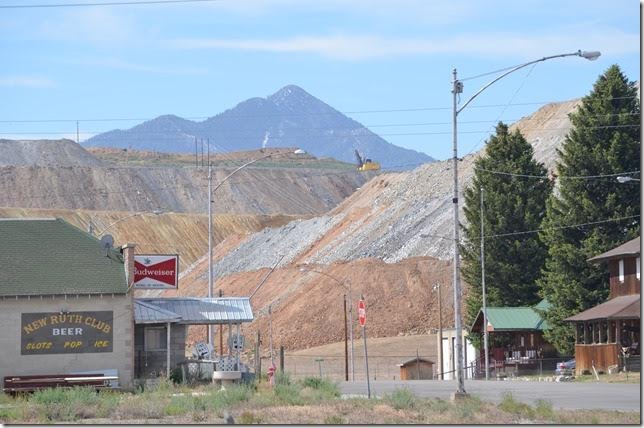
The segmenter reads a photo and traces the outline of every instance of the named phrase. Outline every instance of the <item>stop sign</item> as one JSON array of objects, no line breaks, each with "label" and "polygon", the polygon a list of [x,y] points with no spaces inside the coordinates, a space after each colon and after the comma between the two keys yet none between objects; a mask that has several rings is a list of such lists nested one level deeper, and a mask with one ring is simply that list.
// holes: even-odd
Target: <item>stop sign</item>
[{"label": "stop sign", "polygon": [[358,306],[358,310],[359,322],[362,327],[364,327],[366,323],[366,309],[364,300],[359,300]]}]

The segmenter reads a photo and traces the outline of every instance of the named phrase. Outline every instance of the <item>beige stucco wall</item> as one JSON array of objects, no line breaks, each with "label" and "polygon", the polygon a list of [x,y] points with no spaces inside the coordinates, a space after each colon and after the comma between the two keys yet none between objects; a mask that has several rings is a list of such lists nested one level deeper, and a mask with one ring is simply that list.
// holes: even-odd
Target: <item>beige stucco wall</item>
[{"label": "beige stucco wall", "polygon": [[[132,389],[134,368],[133,345],[134,334],[133,329],[133,306],[132,294],[127,295],[74,296],[39,297],[0,298],[0,382],[5,376],[14,375],[62,374],[73,372],[112,369],[117,369],[121,388]],[[21,355],[21,314],[26,313],[55,312],[61,311],[75,312],[88,311],[113,311],[112,352],[64,354]]]}]

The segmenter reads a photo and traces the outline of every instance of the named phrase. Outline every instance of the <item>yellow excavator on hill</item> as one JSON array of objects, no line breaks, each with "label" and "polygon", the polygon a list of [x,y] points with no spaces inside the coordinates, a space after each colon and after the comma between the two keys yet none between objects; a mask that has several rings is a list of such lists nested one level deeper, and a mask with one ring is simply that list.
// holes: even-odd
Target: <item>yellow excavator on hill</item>
[{"label": "yellow excavator on hill", "polygon": [[374,162],[370,159],[363,159],[360,155],[356,148],[354,151],[358,163],[357,170],[360,171],[379,170],[380,168],[380,164],[376,162]]}]

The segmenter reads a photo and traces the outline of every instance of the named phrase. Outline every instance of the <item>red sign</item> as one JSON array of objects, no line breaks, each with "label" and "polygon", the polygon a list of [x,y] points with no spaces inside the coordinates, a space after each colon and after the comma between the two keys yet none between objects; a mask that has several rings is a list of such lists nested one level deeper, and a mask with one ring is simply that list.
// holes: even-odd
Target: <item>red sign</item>
[{"label": "red sign", "polygon": [[177,289],[178,283],[178,255],[135,255],[134,268],[134,288],[139,289]]},{"label": "red sign", "polygon": [[364,327],[366,323],[366,309],[364,300],[359,300],[358,307],[358,311],[359,321],[361,326]]}]

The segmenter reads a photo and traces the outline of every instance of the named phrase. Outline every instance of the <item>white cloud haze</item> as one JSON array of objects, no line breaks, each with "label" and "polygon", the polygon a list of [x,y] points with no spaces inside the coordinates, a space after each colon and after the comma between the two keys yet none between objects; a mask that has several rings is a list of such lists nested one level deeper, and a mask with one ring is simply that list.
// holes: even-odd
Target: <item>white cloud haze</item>
[{"label": "white cloud haze", "polygon": [[454,37],[428,39],[410,38],[392,38],[370,35],[301,36],[278,39],[230,39],[208,38],[188,38],[170,39],[165,42],[168,47],[181,50],[216,49],[286,53],[316,54],[328,58],[343,60],[363,60],[418,55],[459,54],[483,56],[528,58],[555,53],[581,50],[599,50],[606,54],[619,54],[639,52],[639,35],[626,33],[618,29],[608,28],[603,29],[597,28],[591,34],[577,31],[541,36],[528,36],[509,33],[489,34],[473,34]]}]

